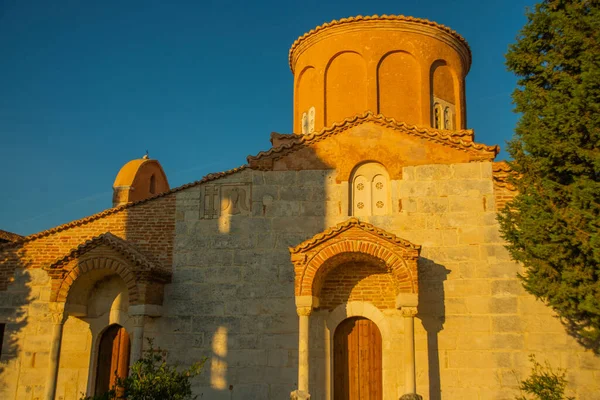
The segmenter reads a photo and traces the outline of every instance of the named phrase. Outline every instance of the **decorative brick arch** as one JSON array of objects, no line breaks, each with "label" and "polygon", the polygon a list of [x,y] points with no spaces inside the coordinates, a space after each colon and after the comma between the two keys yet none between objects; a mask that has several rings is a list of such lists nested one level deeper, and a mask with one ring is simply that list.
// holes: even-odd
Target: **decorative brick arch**
[{"label": "decorative brick arch", "polygon": [[85,242],[73,249],[68,253],[43,269],[47,271],[52,280],[51,302],[65,303],[75,283],[80,277],[93,271],[105,270],[119,276],[123,281],[128,291],[129,303],[133,305],[144,303],[162,305],[164,284],[171,282],[171,274],[138,250],[130,243],[112,234],[107,232]]},{"label": "decorative brick arch", "polygon": [[54,285],[51,296],[51,301],[60,302],[66,302],[70,289],[77,279],[79,277],[94,270],[100,270],[104,269],[112,271],[123,279],[128,291],[130,304],[137,304],[139,297],[139,292],[136,281],[135,274],[127,264],[119,260],[108,257],[96,257],[90,258],[76,264],[76,266],[68,272],[66,276],[60,281],[59,285],[55,290]]},{"label": "decorative brick arch", "polygon": [[396,285],[397,292],[418,293],[418,282],[417,261],[420,250],[420,246],[413,244],[390,233],[352,217],[347,221],[337,225],[290,249],[291,256],[295,271],[295,295],[319,297],[319,291],[322,283],[327,273],[340,264],[358,257],[367,258],[380,265],[392,274]]}]

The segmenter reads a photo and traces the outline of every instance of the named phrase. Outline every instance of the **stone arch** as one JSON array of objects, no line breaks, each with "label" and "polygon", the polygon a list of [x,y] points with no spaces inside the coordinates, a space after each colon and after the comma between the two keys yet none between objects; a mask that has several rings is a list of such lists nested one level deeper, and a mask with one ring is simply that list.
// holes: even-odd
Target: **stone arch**
[{"label": "stone arch", "polygon": [[367,64],[362,54],[354,51],[343,51],[336,54],[329,60],[325,69],[324,95],[325,115],[325,125],[329,125],[342,122],[347,118],[365,112],[367,108],[367,97],[368,93],[367,82]]},{"label": "stone arch", "polygon": [[402,50],[395,50],[386,53],[381,58],[377,66],[377,91],[378,113],[412,125],[421,123],[421,67],[419,62],[412,53]]},{"label": "stone arch", "polygon": [[73,285],[80,276],[95,270],[109,270],[120,276],[127,288],[130,304],[138,304],[139,292],[136,281],[135,275],[130,267],[125,263],[112,257],[96,257],[80,261],[65,277],[52,292],[51,301],[66,303],[70,291]]},{"label": "stone arch", "polygon": [[389,325],[389,321],[380,310],[369,302],[359,301],[353,301],[337,306],[334,310],[329,313],[326,320],[326,324],[329,331],[333,333],[339,325],[341,323],[348,318],[357,317],[363,317],[369,319],[377,326],[381,333],[383,342],[390,341],[391,329]]},{"label": "stone arch", "polygon": [[448,109],[451,113],[451,120],[450,125],[448,128],[442,124],[437,129],[448,129],[451,127],[462,128],[460,120],[460,113],[462,113],[462,100],[460,96],[462,88],[460,86],[459,79],[454,67],[442,59],[437,59],[431,64],[429,72],[430,88],[431,127],[435,127],[434,118],[435,107],[439,107],[440,117],[443,121],[443,110]]},{"label": "stone arch", "polygon": [[390,249],[375,240],[361,239],[349,239],[335,242],[324,248],[307,262],[305,272],[299,284],[299,291],[298,295],[318,297],[319,286],[328,272],[340,263],[327,263],[328,260],[334,260],[337,255],[348,255],[350,258],[354,254],[368,255],[382,262],[395,279],[397,292],[404,292],[417,293],[417,284],[416,273],[410,270],[404,261],[403,255]]},{"label": "stone arch", "polygon": [[315,110],[318,110],[317,114],[320,112],[321,115],[316,115],[317,123],[316,122],[317,127],[322,127],[324,124],[324,118],[321,106],[321,104],[316,104],[317,100],[314,94],[319,92],[319,86],[322,85],[322,81],[320,82],[319,74],[314,66],[309,65],[304,68],[303,69],[298,76],[295,89],[295,109],[297,113],[294,117],[295,124],[294,127],[294,132],[298,133],[302,132],[302,118],[303,114],[308,112],[311,107],[316,107]]}]

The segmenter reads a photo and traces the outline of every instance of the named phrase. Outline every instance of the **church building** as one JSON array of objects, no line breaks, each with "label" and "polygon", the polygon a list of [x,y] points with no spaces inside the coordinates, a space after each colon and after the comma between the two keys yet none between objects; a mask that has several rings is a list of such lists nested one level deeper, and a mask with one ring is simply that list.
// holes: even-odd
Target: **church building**
[{"label": "church building", "polygon": [[455,31],[431,21],[403,16],[383,15],[340,19],[317,27],[296,40],[289,51],[289,65],[294,76],[293,134],[271,133],[272,147],[239,162],[243,165],[173,189],[159,161],[146,157],[125,163],[114,180],[113,208],[26,237],[12,236],[0,244],[0,328],[3,333],[0,363],[0,399],[72,400],[106,391],[142,355],[150,337],[169,363],[188,366],[207,357],[202,374],[192,380],[193,390],[201,399],[395,400],[510,400],[519,395],[518,384],[530,374],[529,355],[567,370],[569,393],[579,400],[597,399],[600,392],[600,360],[569,336],[552,310],[523,290],[517,275],[523,268],[511,260],[498,229],[497,213],[516,193],[507,180],[510,171],[506,163],[495,161],[499,146],[477,143],[467,123],[465,80],[473,58],[467,42]]}]

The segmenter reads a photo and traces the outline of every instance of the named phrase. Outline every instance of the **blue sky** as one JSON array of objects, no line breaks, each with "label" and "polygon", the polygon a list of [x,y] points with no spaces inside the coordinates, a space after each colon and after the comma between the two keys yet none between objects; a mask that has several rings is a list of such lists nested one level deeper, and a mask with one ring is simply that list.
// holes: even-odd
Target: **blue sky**
[{"label": "blue sky", "polygon": [[[355,15],[402,14],[425,18],[447,25],[467,38],[473,53],[473,64],[467,79],[468,127],[475,129],[477,142],[502,145],[511,137],[517,118],[512,112],[510,96],[517,80],[504,67],[504,54],[526,21],[524,10],[534,1],[506,0],[354,1],[160,1],[0,0],[0,164],[3,180],[0,191],[0,229],[28,235],[111,207],[112,183],[120,167],[130,159],[142,157],[146,150],[163,165],[172,188],[201,178],[205,174],[244,165],[246,156],[268,148],[270,131],[290,132],[292,127],[292,76],[287,61],[289,47],[298,36],[327,21]],[[498,159],[508,157],[503,150]]]}]

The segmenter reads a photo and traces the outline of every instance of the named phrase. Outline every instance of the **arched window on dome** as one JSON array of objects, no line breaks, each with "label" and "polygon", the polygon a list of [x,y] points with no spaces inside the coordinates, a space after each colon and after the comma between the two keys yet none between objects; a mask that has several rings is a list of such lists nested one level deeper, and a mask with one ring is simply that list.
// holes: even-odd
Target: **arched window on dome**
[{"label": "arched window on dome", "polygon": [[315,116],[316,112],[314,106],[311,106],[308,111],[303,113],[302,116],[302,124],[301,128],[302,130],[302,134],[307,134],[312,133],[314,132],[315,122]]},{"label": "arched window on dome", "polygon": [[444,110],[444,129],[452,129],[452,116],[451,111],[449,106],[446,106]]},{"label": "arched window on dome", "polygon": [[433,98],[432,121],[432,127],[435,129],[442,129],[449,130],[454,129],[454,119],[455,109],[454,105],[446,101],[442,100],[438,98]]},{"label": "arched window on dome", "polygon": [[302,130],[302,134],[304,134],[308,133],[309,127],[309,123],[307,111],[302,114],[302,127],[301,125]]},{"label": "arched window on dome", "polygon": [[350,211],[352,216],[389,215],[391,202],[389,175],[384,166],[375,162],[368,162],[358,166],[353,173],[351,179]]},{"label": "arched window on dome", "polygon": [[433,112],[433,127],[436,129],[443,129],[442,120],[442,112],[441,107],[439,103],[435,103],[434,105]]}]

